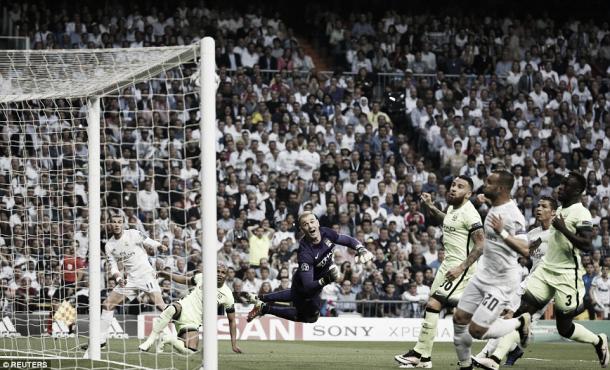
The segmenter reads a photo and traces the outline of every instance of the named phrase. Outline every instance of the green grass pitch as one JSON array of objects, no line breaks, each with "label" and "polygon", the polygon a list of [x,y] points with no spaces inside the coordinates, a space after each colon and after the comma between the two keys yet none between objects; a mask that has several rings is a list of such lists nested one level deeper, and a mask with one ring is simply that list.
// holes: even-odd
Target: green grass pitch
[{"label": "green grass pitch", "polygon": [[[413,343],[385,342],[299,342],[277,341],[242,341],[238,343],[244,353],[240,355],[232,353],[229,341],[221,341],[219,345],[219,368],[228,370],[239,369],[249,370],[256,369],[273,370],[278,369],[306,369],[310,370],[325,369],[394,369],[398,368],[392,357],[412,347]],[[102,358],[113,362],[92,362],[88,360],[54,360],[50,363],[51,368],[118,369],[128,368],[177,369],[199,369],[201,362],[201,352],[187,357],[171,351],[168,345],[164,353],[154,354],[138,352],[137,346],[141,342],[136,339],[123,340],[111,340],[108,348],[102,350]],[[528,347],[524,356],[512,369],[596,369],[600,368],[592,346],[565,342],[563,343],[533,343]],[[5,356],[24,357],[27,352],[38,358],[44,353],[82,356],[83,351],[75,349],[76,339],[24,338],[10,340],[5,338],[0,340],[0,354],[4,360]],[[434,345],[433,364],[435,369],[456,369],[456,357],[452,343],[438,343]],[[479,351],[483,343],[475,343],[474,350]]]}]

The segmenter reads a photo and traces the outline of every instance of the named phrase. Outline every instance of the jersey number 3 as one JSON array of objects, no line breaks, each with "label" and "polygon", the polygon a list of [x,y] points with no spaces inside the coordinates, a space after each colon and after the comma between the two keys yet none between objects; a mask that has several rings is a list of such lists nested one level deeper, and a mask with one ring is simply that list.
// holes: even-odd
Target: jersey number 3
[{"label": "jersey number 3", "polygon": [[493,296],[489,293],[487,293],[486,297],[483,299],[482,304],[485,307],[492,311],[495,309],[499,302],[496,298],[492,297]]}]

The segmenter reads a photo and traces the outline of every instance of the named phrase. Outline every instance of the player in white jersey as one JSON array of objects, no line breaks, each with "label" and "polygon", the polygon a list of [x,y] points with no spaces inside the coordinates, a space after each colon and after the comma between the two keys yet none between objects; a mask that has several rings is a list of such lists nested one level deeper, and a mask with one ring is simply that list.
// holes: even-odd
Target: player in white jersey
[{"label": "player in white jersey", "polygon": [[594,278],[591,285],[590,293],[593,305],[596,312],[597,319],[602,320],[607,319],[610,312],[610,279],[608,279],[608,274],[606,266],[601,266],[601,275]]},{"label": "player in white jersey", "polygon": [[[202,286],[203,278],[202,274],[198,273],[192,277],[172,274],[162,271],[158,275],[172,280],[178,283],[195,287],[188,295],[180,300],[171,304],[163,311],[158,319],[154,322],[151,334],[138,348],[143,351],[148,351],[157,340],[157,351],[161,351],[164,344],[169,343],[181,353],[189,354],[197,351],[199,342],[198,330],[202,323],[203,297]],[[243,353],[237,345],[237,332],[233,293],[225,284],[227,269],[224,264],[219,263],[217,269],[217,305],[224,308],[228,319],[232,348],[235,353]],[[178,337],[162,335],[163,331],[173,319]]]},{"label": "player in white jersey", "polygon": [[[557,208],[557,204],[556,200],[550,197],[544,196],[540,200],[536,208],[536,219],[541,225],[528,232],[528,239],[530,247],[530,258],[532,262],[532,267],[528,276],[532,274],[539,265],[548,248],[548,242],[550,234],[550,229],[552,220],[555,216],[555,212]],[[506,355],[508,355],[505,365],[512,366],[524,353],[514,338],[506,336],[502,338],[491,339],[477,356],[472,359],[475,365],[483,368],[494,369],[499,368],[500,361]],[[520,286],[511,303],[511,307],[504,316],[506,319],[512,317],[513,313],[518,310],[521,301],[521,297],[524,293],[527,282],[527,277],[521,282]],[[548,305],[532,315],[532,322],[538,320],[544,313]]]},{"label": "player in white jersey", "polygon": [[511,298],[519,284],[516,278],[519,267],[518,255],[528,256],[529,251],[524,218],[516,204],[509,196],[514,183],[514,176],[508,171],[496,171],[487,177],[484,194],[492,203],[484,224],[486,242],[482,256],[479,260],[476,273],[470,281],[461,297],[453,317],[454,325],[454,342],[461,369],[472,369],[471,348],[473,338],[480,339],[500,338],[518,328],[523,344],[527,342],[531,317],[528,313],[518,318],[504,319],[500,317],[500,313],[509,306]]},{"label": "player in white jersey", "polygon": [[[118,284],[102,304],[101,325],[101,346],[105,347],[107,334],[112,322],[115,307],[124,301],[126,297],[130,300],[135,299],[141,292],[150,295],[156,307],[160,310],[165,309],[165,304],[162,297],[160,288],[155,276],[155,271],[149,262],[146,247],[153,248],[162,248],[162,244],[145,236],[138,231],[132,229],[128,230],[124,229],[123,217],[119,215],[112,215],[111,224],[113,236],[106,242],[105,249],[112,275]],[[117,266],[121,263],[127,276],[126,280]],[[82,349],[87,349],[88,345],[83,345]]]},{"label": "player in white jersey", "polygon": [[397,362],[401,364],[403,368],[432,368],[431,354],[440,312],[444,307],[455,307],[466,285],[476,269],[476,261],[483,252],[485,237],[480,215],[469,199],[472,195],[473,185],[472,180],[466,176],[459,176],[454,179],[447,195],[449,206],[445,212],[435,207],[430,194],[422,193],[421,199],[435,219],[443,223],[443,244],[446,251],[445,259],[439,268],[431,288],[430,295],[426,307],[426,311],[417,343],[414,348],[403,354],[394,357]]}]

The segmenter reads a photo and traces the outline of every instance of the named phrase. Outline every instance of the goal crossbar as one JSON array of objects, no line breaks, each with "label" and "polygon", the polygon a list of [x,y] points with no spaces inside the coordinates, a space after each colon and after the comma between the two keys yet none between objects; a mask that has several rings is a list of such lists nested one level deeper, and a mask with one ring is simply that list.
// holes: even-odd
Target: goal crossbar
[{"label": "goal crossbar", "polygon": [[170,69],[196,59],[200,52],[199,43],[187,46],[146,48],[147,49],[98,49],[49,51],[45,50],[0,50],[0,103],[6,103],[30,100],[66,98],[78,98],[96,96],[102,96]]}]

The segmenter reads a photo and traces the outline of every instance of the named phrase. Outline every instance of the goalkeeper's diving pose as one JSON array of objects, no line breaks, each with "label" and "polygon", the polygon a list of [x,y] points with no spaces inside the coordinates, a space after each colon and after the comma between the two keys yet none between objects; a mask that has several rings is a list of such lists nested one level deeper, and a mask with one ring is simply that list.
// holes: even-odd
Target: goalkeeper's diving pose
[{"label": "goalkeeper's diving pose", "polygon": [[[199,341],[198,329],[202,324],[203,297],[202,288],[202,274],[198,273],[192,277],[172,274],[161,270],[157,276],[169,278],[177,283],[195,287],[187,296],[178,301],[171,304],[163,311],[158,319],[154,322],[151,334],[138,348],[143,351],[149,351],[153,344],[157,343],[157,352],[160,352],[165,344],[170,344],[181,353],[186,354],[197,352]],[[219,263],[217,269],[217,305],[224,307],[228,319],[232,350],[237,353],[243,353],[237,345],[237,333],[233,293],[225,284],[227,269],[224,264]],[[173,319],[178,336],[162,335],[163,331]]]},{"label": "goalkeeper's diving pose", "polygon": [[[270,293],[259,297],[254,307],[248,314],[248,322],[259,316],[270,314],[292,321],[312,323],[317,321],[321,303],[320,294],[323,287],[339,278],[339,270],[333,261],[333,250],[336,243],[357,250],[356,263],[367,263],[374,258],[373,254],[369,251],[357,240],[349,236],[337,233],[333,230],[325,227],[320,227],[318,219],[312,212],[306,211],[301,214],[298,219],[299,226],[304,235],[300,241],[297,253],[298,265],[298,270],[293,276],[291,289]],[[271,302],[292,302],[292,307],[282,307],[271,305]]]}]

